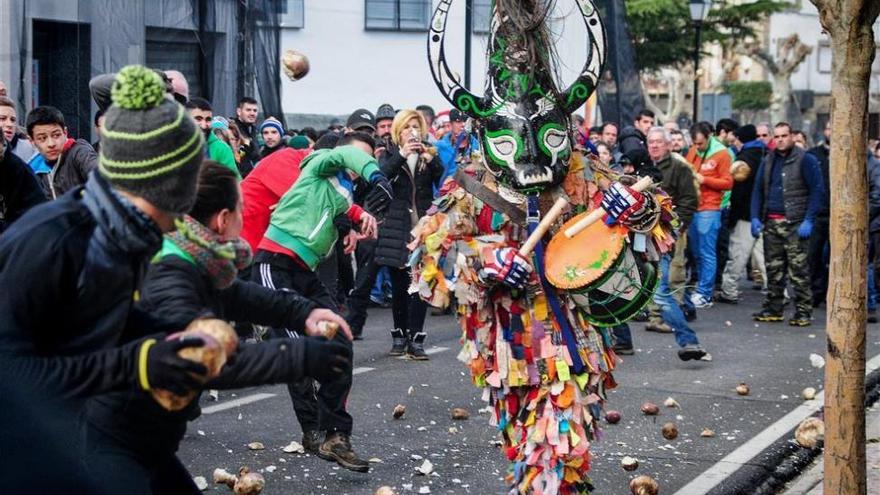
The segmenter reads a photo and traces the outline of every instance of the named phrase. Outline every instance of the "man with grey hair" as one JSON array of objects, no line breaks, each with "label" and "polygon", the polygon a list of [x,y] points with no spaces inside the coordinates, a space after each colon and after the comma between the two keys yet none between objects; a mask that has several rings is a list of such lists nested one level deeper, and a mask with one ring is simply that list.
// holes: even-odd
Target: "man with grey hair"
[{"label": "man with grey hair", "polygon": [[695,332],[689,327],[681,309],[673,294],[680,294],[685,280],[684,271],[687,230],[698,204],[697,189],[692,168],[678,155],[670,152],[670,132],[662,127],[652,127],[647,134],[647,142],[648,154],[654,166],[659,169],[662,179],[661,186],[671,197],[677,213],[681,221],[681,226],[674,254],[663,254],[660,261],[661,281],[652,306],[650,319],[645,330],[663,333],[674,333],[679,346],[678,357],[683,360],[711,360],[711,356],[700,344]]}]

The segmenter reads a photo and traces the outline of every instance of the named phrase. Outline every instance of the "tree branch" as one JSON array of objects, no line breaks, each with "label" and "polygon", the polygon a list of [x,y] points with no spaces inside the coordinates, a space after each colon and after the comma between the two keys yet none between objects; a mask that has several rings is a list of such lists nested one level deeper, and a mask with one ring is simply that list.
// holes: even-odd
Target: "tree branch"
[{"label": "tree branch", "polygon": [[778,74],[780,70],[773,57],[756,42],[751,42],[741,48],[737,48],[738,52],[751,58],[765,67],[767,71],[774,75]]},{"label": "tree branch", "polygon": [[781,41],[780,48],[778,68],[781,75],[786,76],[791,75],[803,61],[812,51],[812,47],[808,46],[801,42],[797,33],[794,33]]}]

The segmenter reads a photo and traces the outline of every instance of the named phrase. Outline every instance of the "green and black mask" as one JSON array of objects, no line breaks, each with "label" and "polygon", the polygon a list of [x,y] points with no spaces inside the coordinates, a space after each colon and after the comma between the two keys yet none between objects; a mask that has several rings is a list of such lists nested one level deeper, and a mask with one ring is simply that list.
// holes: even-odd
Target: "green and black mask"
[{"label": "green and black mask", "polygon": [[485,165],[502,183],[522,192],[531,193],[561,183],[567,173],[572,141],[570,114],[582,105],[595,90],[606,56],[604,27],[592,0],[575,0],[589,32],[589,57],[576,81],[564,90],[559,90],[554,76],[553,57],[554,52],[546,21],[553,2],[546,0],[493,0],[485,95],[479,98],[462,86],[447,64],[444,49],[446,23],[452,0],[441,0],[433,15],[428,45],[431,69],[436,84],[453,106],[480,122],[479,134]]}]

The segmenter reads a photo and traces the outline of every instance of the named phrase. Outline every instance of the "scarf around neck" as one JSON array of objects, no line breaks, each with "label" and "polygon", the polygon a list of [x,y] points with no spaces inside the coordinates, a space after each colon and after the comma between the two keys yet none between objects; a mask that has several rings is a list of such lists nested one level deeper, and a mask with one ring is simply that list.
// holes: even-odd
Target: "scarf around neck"
[{"label": "scarf around neck", "polygon": [[175,220],[176,231],[166,234],[166,240],[189,256],[192,262],[204,270],[208,275],[213,285],[219,289],[225,289],[232,285],[239,270],[248,266],[252,259],[252,253],[249,244],[240,239],[229,241],[223,241],[220,236],[191,217],[187,215],[182,218]]}]

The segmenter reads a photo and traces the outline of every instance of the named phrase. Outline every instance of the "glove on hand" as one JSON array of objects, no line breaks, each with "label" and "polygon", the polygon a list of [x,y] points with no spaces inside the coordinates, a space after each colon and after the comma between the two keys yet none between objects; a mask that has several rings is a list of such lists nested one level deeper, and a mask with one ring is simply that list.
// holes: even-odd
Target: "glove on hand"
[{"label": "glove on hand", "polygon": [[762,228],[763,230],[763,225],[761,221],[754,217],[751,221],[751,233],[754,238],[758,238],[761,234]]},{"label": "glove on hand", "polygon": [[624,185],[619,182],[615,182],[604,194],[601,206],[606,213],[605,223],[608,225],[613,225],[619,222],[624,223],[630,216],[638,211],[645,206],[645,199],[642,194],[629,187]]},{"label": "glove on hand", "polygon": [[[184,395],[188,390],[200,389],[208,371],[206,367],[199,363],[180,357],[177,351],[190,347],[203,347],[204,341],[199,338],[176,338],[171,340],[157,341],[148,349],[146,360],[146,374],[151,389],[159,388],[167,390],[178,395]],[[147,344],[148,340],[142,346]]]},{"label": "glove on hand", "polygon": [[813,229],[813,224],[811,220],[805,220],[801,224],[798,229],[798,236],[802,239],[806,239],[810,237]]},{"label": "glove on hand", "polygon": [[305,360],[305,373],[320,383],[330,382],[351,373],[352,361],[352,353],[351,348],[336,340],[330,341],[323,338],[306,337],[305,342],[305,348],[304,352]]},{"label": "glove on hand", "polygon": [[491,249],[491,252],[483,256],[483,265],[482,269],[486,277],[496,280],[514,289],[522,289],[526,284],[533,269],[528,260],[522,256],[514,248],[506,247],[498,249]]},{"label": "glove on hand", "polygon": [[382,215],[386,210],[393,197],[393,191],[390,183],[385,176],[380,173],[374,173],[370,180],[373,186],[367,195],[364,202],[364,206],[367,211],[374,215]]}]

